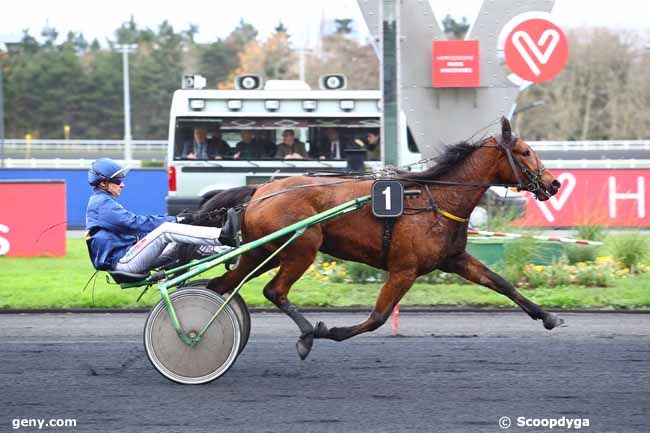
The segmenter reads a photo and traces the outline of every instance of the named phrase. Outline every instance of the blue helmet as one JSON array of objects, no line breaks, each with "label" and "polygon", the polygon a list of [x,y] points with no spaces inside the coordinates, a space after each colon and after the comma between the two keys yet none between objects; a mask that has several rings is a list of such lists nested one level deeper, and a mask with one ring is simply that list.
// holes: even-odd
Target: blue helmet
[{"label": "blue helmet", "polygon": [[110,158],[100,158],[93,162],[90,169],[88,171],[88,183],[93,186],[97,186],[101,181],[109,181],[113,179],[126,177],[125,176],[130,169],[121,167],[116,161]]}]

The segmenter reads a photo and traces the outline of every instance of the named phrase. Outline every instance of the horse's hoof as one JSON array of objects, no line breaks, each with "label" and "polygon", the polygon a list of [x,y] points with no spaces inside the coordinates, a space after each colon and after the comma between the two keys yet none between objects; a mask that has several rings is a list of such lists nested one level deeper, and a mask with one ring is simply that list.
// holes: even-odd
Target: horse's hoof
[{"label": "horse's hoof", "polygon": [[548,330],[550,330],[556,327],[565,325],[564,324],[564,320],[556,314],[548,312],[543,319],[543,321],[544,327]]},{"label": "horse's hoof", "polygon": [[313,334],[312,333],[301,336],[296,343],[296,348],[301,359],[301,360],[305,360],[309,354],[311,350],[313,343]]},{"label": "horse's hoof", "polygon": [[328,335],[329,331],[328,327],[323,323],[324,322],[318,321],[314,327],[313,333],[313,337],[316,338],[324,338]]}]

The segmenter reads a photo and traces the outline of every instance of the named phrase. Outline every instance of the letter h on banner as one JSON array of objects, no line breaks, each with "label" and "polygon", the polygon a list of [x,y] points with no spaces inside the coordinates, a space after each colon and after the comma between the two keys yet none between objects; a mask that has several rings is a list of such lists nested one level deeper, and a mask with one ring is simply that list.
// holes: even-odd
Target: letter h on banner
[{"label": "letter h on banner", "polygon": [[613,176],[609,176],[609,214],[610,218],[617,218],[617,209],[616,200],[637,200],[637,213],[639,218],[644,218],[646,214],[645,203],[645,179],[641,176],[637,177],[637,192],[621,193],[616,192],[616,178]]}]

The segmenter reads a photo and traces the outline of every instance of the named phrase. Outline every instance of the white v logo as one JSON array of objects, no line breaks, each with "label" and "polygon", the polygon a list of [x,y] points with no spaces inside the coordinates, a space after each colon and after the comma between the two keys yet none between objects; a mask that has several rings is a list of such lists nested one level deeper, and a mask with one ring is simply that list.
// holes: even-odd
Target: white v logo
[{"label": "white v logo", "polygon": [[[535,60],[530,56],[529,51],[533,54],[538,62],[542,65],[546,64],[559,43],[560,37],[559,33],[554,29],[547,29],[542,34],[536,44],[527,32],[520,30],[514,33],[512,37],[513,44],[528,66],[535,75],[540,75],[541,72]],[[543,53],[539,48],[544,46],[550,37],[550,42]],[[521,43],[525,42],[526,47]]]}]

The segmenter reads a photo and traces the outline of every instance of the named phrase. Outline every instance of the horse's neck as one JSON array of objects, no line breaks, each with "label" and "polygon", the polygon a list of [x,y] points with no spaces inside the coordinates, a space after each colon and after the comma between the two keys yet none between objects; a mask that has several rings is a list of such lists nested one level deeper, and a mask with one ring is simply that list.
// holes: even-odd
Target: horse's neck
[{"label": "horse's neck", "polygon": [[[497,182],[497,159],[498,155],[494,153],[494,148],[482,148],[476,150],[464,160],[460,162],[456,168],[446,175],[442,176],[440,180],[471,184],[489,184]],[[471,213],[478,203],[488,187],[459,186],[448,186],[439,190],[438,204],[440,208],[460,217],[468,218]]]}]

